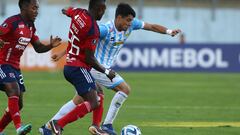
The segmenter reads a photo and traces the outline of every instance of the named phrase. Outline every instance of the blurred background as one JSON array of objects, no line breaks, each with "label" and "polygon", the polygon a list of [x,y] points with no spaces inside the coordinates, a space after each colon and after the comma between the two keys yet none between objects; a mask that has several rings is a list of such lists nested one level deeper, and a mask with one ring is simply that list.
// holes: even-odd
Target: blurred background
[{"label": "blurred background", "polygon": [[[118,2],[126,2],[133,6],[137,14],[137,18],[149,23],[153,23],[162,25],[172,29],[180,28],[183,32],[175,37],[164,35],[142,30],[133,32],[120,52],[114,68],[126,81],[131,86],[132,90],[131,94],[119,113],[114,125],[119,134],[122,127],[129,124],[133,124],[139,126],[144,135],[235,135],[240,133],[240,73],[240,0],[127,0],[107,0],[107,9],[103,19],[98,23],[103,23],[114,19],[115,10]],[[34,126],[32,134],[36,135],[38,127],[51,118],[56,111],[67,101],[72,98],[74,91],[72,87],[64,78],[62,74],[62,68],[65,61],[63,58],[57,63],[51,62],[51,55],[65,48],[67,44],[70,19],[61,14],[61,9],[68,6],[87,8],[88,0],[40,0],[40,4],[39,15],[35,23],[40,39],[45,42],[49,42],[50,35],[59,36],[64,40],[63,45],[49,52],[42,54],[37,54],[31,46],[26,49],[21,61],[25,82],[27,89],[23,116],[24,122],[31,122]],[[19,13],[18,0],[0,0],[0,24],[9,16]],[[68,126],[63,132],[68,135],[88,134],[87,128],[91,123],[91,114],[86,119],[80,120],[78,122]],[[114,92],[105,91],[105,115]],[[9,134],[16,134],[12,125],[5,131]],[[6,107],[6,102],[0,102],[0,111]],[[0,94],[1,101],[7,101],[5,94]]]},{"label": "blurred background", "polygon": [[[179,28],[184,32],[173,38],[167,35],[162,35],[152,32],[140,30],[136,32],[133,32],[127,41],[127,44],[137,44],[136,47],[132,45],[132,49],[127,47],[120,52],[118,60],[116,64],[116,69],[158,71],[173,70],[187,71],[198,70],[225,71],[239,71],[240,56],[239,49],[240,38],[238,33],[240,29],[240,0],[131,0],[126,1],[133,6],[137,14],[137,18],[149,23],[153,23],[163,25],[170,29],[174,29]],[[88,0],[41,0],[40,3],[39,16],[35,23],[37,28],[37,32],[41,40],[48,42],[50,35],[59,36],[65,41],[67,42],[70,19],[61,14],[61,9],[68,6],[87,8]],[[23,55],[22,65],[24,69],[34,69],[53,70],[63,68],[64,60],[57,64],[52,62],[49,58],[52,52],[40,55],[36,54],[32,48],[28,48],[24,56]],[[0,21],[2,22],[9,16],[19,13],[19,9],[16,0],[0,0]],[[114,19],[115,9],[119,2],[127,2],[123,0],[109,0],[107,3],[107,9],[103,19],[98,23],[103,23]],[[172,49],[165,49],[169,44],[174,45],[185,44],[189,44],[189,46],[184,46],[179,50],[180,45],[175,47],[171,46]],[[145,43],[157,45],[152,48],[157,48],[157,50],[153,51]],[[156,64],[149,65],[150,59],[155,59],[151,57],[159,59],[152,62]],[[171,61],[177,63],[175,67],[171,65]],[[200,62],[205,62],[205,66],[200,66],[203,64],[197,64]],[[207,51],[203,50],[203,46],[207,46]],[[136,59],[138,57],[143,58],[142,56],[146,56],[145,59]],[[201,47],[194,47],[197,45],[204,45]],[[173,50],[177,47],[177,51]],[[231,56],[227,55],[231,52]],[[140,54],[139,51],[139,44],[140,46]],[[61,46],[60,49],[54,49],[57,50],[61,50]],[[140,45],[144,45],[146,48]]]},{"label": "blurred background", "polygon": [[[181,28],[184,33],[187,42],[192,43],[239,43],[240,40],[238,32],[240,29],[239,21],[240,21],[240,0],[127,0],[128,3],[132,5],[137,12],[137,16],[147,22],[161,24],[170,28]],[[40,13],[36,23],[39,35],[41,39],[46,40],[52,34],[61,36],[63,39],[67,40],[68,24],[69,20],[62,15],[60,11],[63,7],[72,5],[78,7],[87,7],[88,1],[86,0],[40,0]],[[128,41],[131,42],[168,42],[179,43],[179,38],[170,38],[167,36],[160,36],[157,34],[151,32],[139,31],[132,35]],[[7,16],[15,14],[19,12],[16,0],[1,0],[0,3],[1,7],[0,16],[1,23]],[[101,22],[105,22],[114,18],[115,9],[117,4],[120,2],[126,2],[123,0],[107,0],[108,8]]]}]

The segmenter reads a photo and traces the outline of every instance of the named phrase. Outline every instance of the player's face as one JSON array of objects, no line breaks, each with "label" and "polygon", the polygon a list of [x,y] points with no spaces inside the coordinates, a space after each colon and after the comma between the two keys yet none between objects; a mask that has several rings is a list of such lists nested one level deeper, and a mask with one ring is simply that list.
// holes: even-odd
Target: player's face
[{"label": "player's face", "polygon": [[26,11],[27,17],[30,19],[28,20],[35,21],[36,18],[38,14],[39,5],[39,1],[37,0],[31,0],[31,3],[27,6]]},{"label": "player's face", "polygon": [[106,9],[106,5],[104,1],[103,3],[102,3],[99,5],[98,12],[96,20],[101,20],[101,19],[104,14]]},{"label": "player's face", "polygon": [[123,31],[127,31],[127,30],[131,25],[134,18],[132,15],[129,15],[125,17],[119,16],[119,19],[118,20],[120,25],[118,26],[120,26],[120,30]]}]

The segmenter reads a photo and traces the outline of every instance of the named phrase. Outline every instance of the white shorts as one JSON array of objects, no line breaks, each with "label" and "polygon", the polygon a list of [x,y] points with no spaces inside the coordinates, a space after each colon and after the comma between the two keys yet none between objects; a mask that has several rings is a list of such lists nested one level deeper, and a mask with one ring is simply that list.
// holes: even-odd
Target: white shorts
[{"label": "white shorts", "polygon": [[92,68],[90,72],[93,77],[95,80],[97,82],[101,85],[109,89],[112,89],[117,86],[121,83],[124,82],[124,79],[118,74],[117,73],[115,79],[114,77],[112,81],[106,76],[107,75],[98,71],[93,68]]}]

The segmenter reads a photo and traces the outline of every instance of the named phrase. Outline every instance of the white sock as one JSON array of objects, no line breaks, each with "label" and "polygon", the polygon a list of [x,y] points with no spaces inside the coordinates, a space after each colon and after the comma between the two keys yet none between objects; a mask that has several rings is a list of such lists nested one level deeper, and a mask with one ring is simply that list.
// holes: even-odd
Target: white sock
[{"label": "white sock", "polygon": [[[77,105],[71,100],[70,101],[63,105],[61,108],[50,121],[53,120],[58,120],[62,118],[64,116],[69,112],[73,110]],[[46,124],[46,128],[49,128],[49,122]]]},{"label": "white sock", "polygon": [[112,124],[116,117],[120,108],[128,96],[129,95],[127,95],[124,93],[120,91],[118,91],[113,98],[110,105],[107,115],[103,124]]}]

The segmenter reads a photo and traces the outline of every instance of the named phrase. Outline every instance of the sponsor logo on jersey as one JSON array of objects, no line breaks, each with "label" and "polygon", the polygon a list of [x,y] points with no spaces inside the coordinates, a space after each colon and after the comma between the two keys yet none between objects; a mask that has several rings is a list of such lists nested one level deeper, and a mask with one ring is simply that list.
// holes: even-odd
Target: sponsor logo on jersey
[{"label": "sponsor logo on jersey", "polygon": [[1,26],[5,28],[8,27],[7,23],[3,23]]},{"label": "sponsor logo on jersey", "polygon": [[79,32],[78,28],[73,24],[72,23],[72,28],[77,35]]},{"label": "sponsor logo on jersey", "polygon": [[86,25],[85,21],[78,15],[77,14],[74,18],[76,22],[80,28],[81,29],[85,27]]},{"label": "sponsor logo on jersey", "polygon": [[24,24],[21,24],[17,26],[20,28],[24,28]]},{"label": "sponsor logo on jersey", "polygon": [[120,42],[116,42],[112,45],[115,46],[123,45],[125,43],[122,41],[118,41]]},{"label": "sponsor logo on jersey", "polygon": [[80,15],[75,15],[77,16],[74,16],[75,21],[79,16]]},{"label": "sponsor logo on jersey", "polygon": [[26,50],[24,49],[28,46],[22,45],[17,44],[15,47],[16,49],[21,50]]},{"label": "sponsor logo on jersey", "polygon": [[23,35],[23,31],[19,31],[21,32],[19,34]]},{"label": "sponsor logo on jersey", "polygon": [[110,41],[114,41],[115,39],[116,38],[112,37],[111,36]]},{"label": "sponsor logo on jersey", "polygon": [[15,74],[13,73],[9,73],[9,77],[14,78],[15,78]]},{"label": "sponsor logo on jersey", "polygon": [[19,44],[24,45],[28,45],[31,39],[30,38],[20,37],[18,41]]}]

